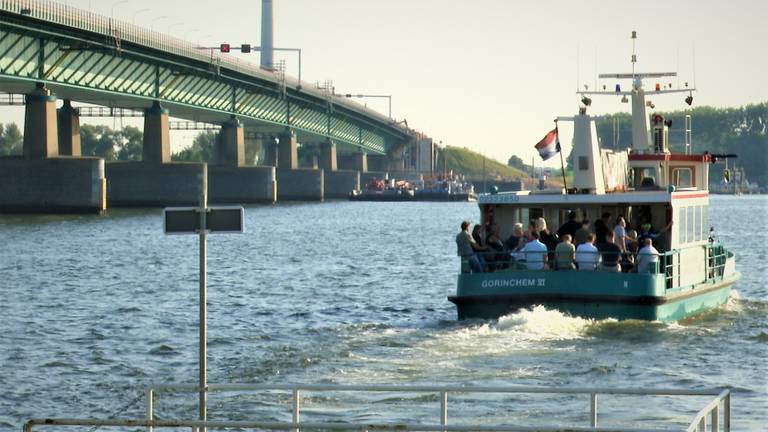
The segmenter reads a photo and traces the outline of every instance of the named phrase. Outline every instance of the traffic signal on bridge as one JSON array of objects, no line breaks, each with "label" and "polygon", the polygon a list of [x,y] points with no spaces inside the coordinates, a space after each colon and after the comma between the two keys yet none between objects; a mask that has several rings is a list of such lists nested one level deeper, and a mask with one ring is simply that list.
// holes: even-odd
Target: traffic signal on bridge
[{"label": "traffic signal on bridge", "polygon": [[230,51],[230,44],[226,43],[222,43],[220,46],[220,52],[225,53],[229,53]]},{"label": "traffic signal on bridge", "polygon": [[241,44],[241,52],[244,53],[250,53],[251,51],[251,45],[249,44]]}]

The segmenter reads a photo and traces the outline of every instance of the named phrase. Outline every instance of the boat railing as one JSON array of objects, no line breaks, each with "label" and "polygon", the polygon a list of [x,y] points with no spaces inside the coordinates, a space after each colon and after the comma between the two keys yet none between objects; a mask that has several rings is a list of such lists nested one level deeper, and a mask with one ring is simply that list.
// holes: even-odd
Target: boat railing
[{"label": "boat railing", "polygon": [[[694,245],[654,254],[650,262],[644,263],[643,268],[638,268],[640,253],[600,251],[577,251],[573,266],[558,266],[558,252],[552,248],[545,251],[525,251],[493,250],[476,252],[473,257],[461,257],[461,273],[484,273],[500,271],[534,270],[539,271],[585,271],[580,264],[585,263],[589,266],[586,271],[599,271],[603,270],[653,274],[664,274],[668,288],[681,287],[680,276],[684,273],[682,268],[684,261],[681,257],[684,252],[696,249],[705,251],[704,271],[701,282],[721,280],[724,275],[726,260],[730,252],[718,243],[710,243],[703,245]],[[619,267],[611,266],[607,269],[603,267],[604,257],[614,257]]]},{"label": "boat railing", "polygon": [[[200,421],[196,420],[157,419],[154,408],[160,393],[199,393],[201,388],[193,384],[165,384],[146,389],[147,406],[146,419],[32,419],[25,423],[23,432],[32,432],[37,426],[121,427],[146,427],[148,432],[153,432],[153,428],[189,428],[193,430],[218,429],[300,430],[373,431],[381,430],[404,431],[540,431],[544,432],[585,431],[646,432],[675,431],[697,432],[718,431],[731,432],[731,392],[727,389],[709,389],[689,390],[683,389],[589,388],[510,386],[359,385],[311,384],[270,385],[266,384],[208,384],[204,392],[226,392],[240,394],[247,392],[261,392],[280,397],[279,402],[290,410],[291,421],[231,420]],[[583,397],[590,410],[585,412],[585,425],[519,425],[506,423],[492,424],[485,417],[482,423],[449,424],[449,400],[454,397],[458,406],[466,406],[466,401],[456,396],[467,394],[492,394],[523,395],[527,398],[537,394]],[[404,393],[417,395],[432,394],[436,396],[436,409],[433,423],[412,422],[372,423],[338,421],[302,421],[302,402],[312,401],[312,415],[323,414],[317,402],[336,398],[310,399],[309,394],[323,393],[332,395],[339,393],[388,393],[400,396]],[[606,396],[619,396],[642,397],[713,397],[689,420],[668,419],[674,423],[671,427],[599,426],[598,400]],[[370,403],[375,412],[380,411],[382,405],[362,399],[350,400],[356,408]],[[505,416],[519,401],[505,400],[509,405],[503,411]],[[630,419],[622,421],[633,425],[641,424],[642,420]],[[331,407],[331,411],[337,413],[339,407]],[[290,393],[290,403],[285,397]]]}]

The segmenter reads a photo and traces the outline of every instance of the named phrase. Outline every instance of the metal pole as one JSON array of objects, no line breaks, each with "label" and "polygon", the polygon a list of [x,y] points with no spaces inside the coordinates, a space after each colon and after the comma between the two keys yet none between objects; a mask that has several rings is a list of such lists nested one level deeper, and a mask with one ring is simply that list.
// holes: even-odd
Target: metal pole
[{"label": "metal pole", "polygon": [[[154,413],[153,404],[154,390],[149,388],[146,392],[147,398],[147,420],[151,421],[154,420]],[[153,427],[149,426],[147,428],[147,432],[153,432]]]},{"label": "metal pole", "polygon": [[[207,197],[207,164],[204,164],[201,175],[200,207],[199,252],[199,338],[199,417],[201,421],[207,421],[207,267],[207,231],[206,227]],[[201,432],[205,432],[205,428],[201,428]]]},{"label": "metal pole", "polygon": [[[300,396],[299,389],[295,388],[297,389],[293,389],[293,408],[292,419],[294,424],[298,425],[300,418]],[[299,432],[298,427],[293,431]]]},{"label": "metal pole", "polygon": [[592,428],[596,428],[598,423],[597,418],[597,394],[595,393],[591,393],[590,397],[591,403],[590,402],[591,408],[591,420],[590,425]]},{"label": "metal pole", "polygon": [[448,391],[440,391],[441,409],[441,416],[440,421],[441,426],[446,426],[448,422]]}]

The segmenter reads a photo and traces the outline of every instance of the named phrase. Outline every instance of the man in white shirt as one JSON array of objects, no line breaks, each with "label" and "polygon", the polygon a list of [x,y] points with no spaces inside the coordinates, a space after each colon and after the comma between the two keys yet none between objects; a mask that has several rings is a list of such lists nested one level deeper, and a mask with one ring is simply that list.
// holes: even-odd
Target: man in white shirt
[{"label": "man in white shirt", "polygon": [[586,241],[578,246],[576,250],[575,260],[579,271],[595,271],[596,268],[600,260],[600,256],[597,247],[594,246],[595,238],[595,234],[589,234]]},{"label": "man in white shirt", "polygon": [[657,269],[657,264],[659,261],[659,252],[653,245],[652,240],[649,236],[644,239],[644,247],[639,250],[636,258],[638,273],[646,273],[655,272]]},{"label": "man in white shirt", "polygon": [[547,246],[542,243],[539,239],[540,235],[535,230],[530,233],[531,241],[528,242],[521,251],[526,261],[526,265],[527,269],[538,270],[544,269],[547,261]]}]

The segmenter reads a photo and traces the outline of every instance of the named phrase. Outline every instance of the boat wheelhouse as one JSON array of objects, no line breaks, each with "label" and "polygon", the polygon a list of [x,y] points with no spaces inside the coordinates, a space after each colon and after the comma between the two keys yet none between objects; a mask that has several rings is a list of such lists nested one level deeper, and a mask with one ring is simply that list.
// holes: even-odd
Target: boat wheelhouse
[{"label": "boat wheelhouse", "polygon": [[[557,118],[574,123],[573,157],[574,165],[574,184],[569,189],[482,194],[478,197],[482,225],[497,225],[502,239],[509,238],[516,222],[526,227],[532,219],[543,218],[553,232],[565,223],[572,212],[578,220],[598,221],[607,213],[614,219],[622,215],[629,226],[646,229],[658,253],[647,268],[619,272],[599,270],[538,268],[526,253],[510,251],[484,253],[488,265],[473,272],[464,258],[455,294],[448,299],[456,304],[459,318],[496,318],[521,308],[543,305],[569,314],[593,318],[635,319],[668,321],[682,319],[727,302],[731,285],[739,278],[733,254],[710,237],[708,171],[712,158],[707,154],[690,154],[690,127],[686,132],[686,153],[671,153],[668,146],[669,123],[659,113],[648,117],[642,79],[676,76],[674,73],[635,73],[633,56],[633,72],[629,74],[604,74],[601,78],[632,79],[631,89],[622,92],[618,84],[615,91],[581,91],[583,104],[577,116]],[[632,98],[632,149],[620,151],[599,149],[594,118],[586,113],[593,94],[609,94]],[[683,92],[688,93],[687,104],[692,101],[691,93],[694,89],[663,89],[657,83],[654,95]],[[548,253],[551,260],[554,251]]]}]

